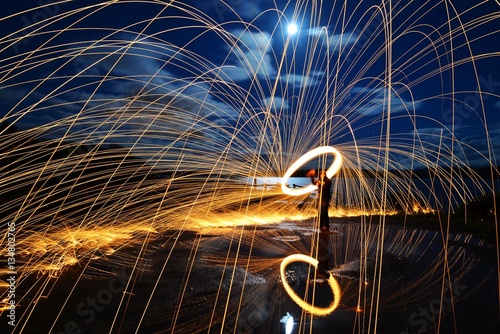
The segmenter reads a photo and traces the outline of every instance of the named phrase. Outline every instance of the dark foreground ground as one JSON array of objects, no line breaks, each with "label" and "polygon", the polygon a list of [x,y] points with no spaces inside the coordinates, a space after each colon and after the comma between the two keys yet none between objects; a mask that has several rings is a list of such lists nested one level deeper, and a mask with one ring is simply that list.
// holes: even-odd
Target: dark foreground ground
[{"label": "dark foreground ground", "polygon": [[[328,243],[330,266],[342,289],[341,303],[336,311],[326,317],[312,317],[302,312],[284,291],[279,271],[281,260],[291,254],[310,251],[312,221],[292,222],[254,227],[222,229],[204,233],[171,231],[157,236],[147,244],[147,249],[141,249],[140,245],[127,247],[112,255],[73,266],[56,278],[32,275],[20,286],[26,296],[16,310],[18,326],[13,332],[3,314],[1,320],[0,333],[194,333],[285,333],[284,316],[293,315],[295,325],[291,333],[307,332],[320,333],[373,333],[376,325],[377,333],[500,333],[498,306],[496,249],[492,243],[492,228],[480,225],[443,225],[437,216],[385,217],[387,229],[382,270],[378,271],[377,247],[367,247],[360,267],[360,217],[332,219]],[[288,281],[300,295],[308,291],[310,303],[313,295],[317,305],[327,306],[334,297],[326,283],[311,284],[306,281],[311,276],[306,265],[296,264],[288,267]],[[443,244],[442,231],[447,229],[451,236],[447,261],[443,262]],[[379,227],[381,217],[370,217],[365,226]],[[370,242],[376,244],[378,231],[374,228]]]}]

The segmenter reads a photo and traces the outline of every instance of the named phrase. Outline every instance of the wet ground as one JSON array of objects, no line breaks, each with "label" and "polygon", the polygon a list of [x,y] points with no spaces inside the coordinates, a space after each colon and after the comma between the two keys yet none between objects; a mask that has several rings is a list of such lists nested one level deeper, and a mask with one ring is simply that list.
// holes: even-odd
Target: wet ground
[{"label": "wet ground", "polygon": [[[32,275],[31,292],[20,307],[30,311],[17,321],[26,323],[22,333],[109,333],[147,333],[286,333],[286,315],[293,317],[292,333],[306,332],[329,333],[373,332],[376,327],[378,333],[440,333],[499,333],[498,299],[495,264],[491,255],[495,247],[467,234],[451,234],[447,242],[438,231],[413,229],[404,231],[394,226],[386,226],[383,234],[378,225],[362,225],[357,218],[333,221],[327,238],[328,270],[340,284],[342,295],[338,309],[325,317],[311,316],[302,311],[284,291],[279,269],[281,262],[286,256],[299,253],[310,255],[315,249],[311,244],[317,234],[312,221],[286,222],[270,225],[207,230],[202,233],[173,231],[157,236],[148,243],[146,250],[135,247],[125,247],[118,253],[72,267],[61,275],[48,280]],[[315,277],[309,266],[302,263],[287,266],[287,280],[298,295],[307,295],[306,300],[319,306],[327,306],[334,297],[328,284]],[[42,298],[34,298],[43,289]],[[383,236],[384,248],[378,247]]]}]

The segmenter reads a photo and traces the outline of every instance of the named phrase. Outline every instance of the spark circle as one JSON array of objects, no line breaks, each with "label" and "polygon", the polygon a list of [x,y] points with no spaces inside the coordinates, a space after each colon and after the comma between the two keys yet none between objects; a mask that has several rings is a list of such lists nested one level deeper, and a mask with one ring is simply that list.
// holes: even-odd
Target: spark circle
[{"label": "spark circle", "polygon": [[333,300],[329,306],[325,308],[318,307],[310,304],[306,302],[296,294],[294,290],[290,286],[286,280],[285,269],[287,265],[293,262],[304,262],[314,266],[316,269],[318,264],[318,260],[306,255],[302,254],[294,254],[285,258],[282,262],[280,266],[280,271],[284,287],[287,292],[292,299],[304,310],[312,314],[320,316],[324,316],[329,314],[333,312],[338,306],[340,301],[341,292],[339,284],[331,274],[328,279],[328,283],[332,291],[333,295]]},{"label": "spark circle", "polygon": [[293,196],[297,196],[306,194],[311,192],[315,190],[316,186],[312,184],[306,187],[301,188],[297,189],[292,189],[286,186],[286,184],[291,175],[307,162],[312,159],[323,154],[332,153],[334,156],[334,160],[332,164],[326,172],[326,177],[331,178],[340,170],[342,163],[342,157],[339,151],[334,148],[330,146],[323,146],[312,150],[308,152],[299,158],[287,171],[283,177],[281,187],[283,193]]}]

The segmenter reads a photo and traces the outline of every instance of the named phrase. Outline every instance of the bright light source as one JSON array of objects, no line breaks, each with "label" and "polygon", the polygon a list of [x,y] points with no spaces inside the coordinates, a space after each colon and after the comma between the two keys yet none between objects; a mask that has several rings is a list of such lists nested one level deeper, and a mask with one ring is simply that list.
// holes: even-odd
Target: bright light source
[{"label": "bright light source", "polygon": [[285,334],[291,334],[293,330],[294,324],[294,319],[292,315],[288,312],[287,313],[280,321],[280,322],[285,324]]},{"label": "bright light source", "polygon": [[293,35],[297,33],[298,31],[298,26],[294,23],[290,23],[287,28],[288,34]]}]

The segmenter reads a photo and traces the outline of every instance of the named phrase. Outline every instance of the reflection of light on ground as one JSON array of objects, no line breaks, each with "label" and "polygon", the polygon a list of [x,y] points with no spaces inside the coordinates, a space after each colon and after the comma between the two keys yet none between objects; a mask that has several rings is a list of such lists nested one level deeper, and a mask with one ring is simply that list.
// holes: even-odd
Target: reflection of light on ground
[{"label": "reflection of light on ground", "polygon": [[[210,214],[200,217],[193,215],[185,222],[183,229],[196,230],[208,233],[213,229],[228,228],[239,226],[261,226],[282,223],[282,228],[286,228],[290,222],[303,221],[315,216],[317,212],[315,207],[304,208],[300,210],[295,207],[291,207],[285,212],[279,212],[279,206],[276,212],[270,208],[257,215],[252,211],[245,213],[239,212]],[[353,208],[343,208],[339,206],[338,207],[329,209],[329,216],[339,218],[350,217],[388,215],[394,215],[399,212],[396,211],[365,210]],[[297,228],[294,224],[293,229]]]},{"label": "reflection of light on ground", "polygon": [[285,334],[291,334],[293,330],[294,324],[294,320],[292,315],[288,312],[287,313],[280,321],[280,322],[285,324]]},{"label": "reflection of light on ground", "polygon": [[74,229],[63,227],[57,228],[55,227],[42,236],[35,234],[26,238],[19,248],[19,253],[23,258],[30,259],[23,269],[29,272],[50,273],[55,274],[68,266],[74,265],[89,257],[95,259],[115,253],[116,249],[129,245],[137,244],[142,238],[135,239],[141,234],[152,233],[157,233],[154,229],[134,224],[128,224],[120,226],[116,225],[113,227],[93,227]]},{"label": "reflection of light on ground", "polygon": [[186,225],[186,229],[199,230],[212,229],[233,227],[240,226],[257,226],[273,224],[283,221],[296,221],[305,219],[306,216],[299,214],[290,215],[280,214],[272,214],[274,213],[258,215],[248,214],[234,212],[236,213],[225,213],[197,218],[191,217]]}]

